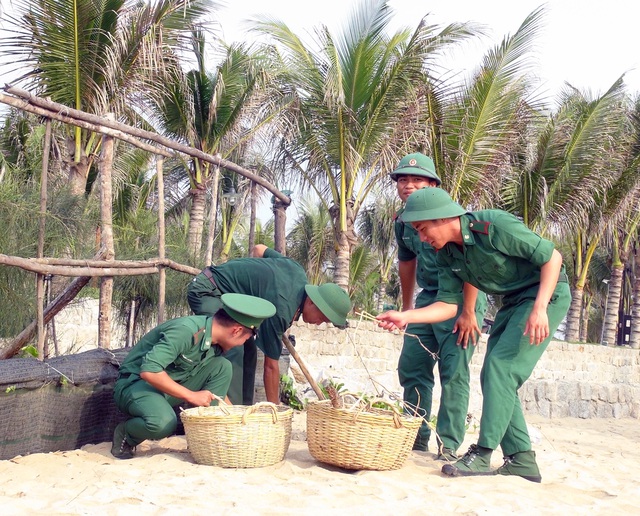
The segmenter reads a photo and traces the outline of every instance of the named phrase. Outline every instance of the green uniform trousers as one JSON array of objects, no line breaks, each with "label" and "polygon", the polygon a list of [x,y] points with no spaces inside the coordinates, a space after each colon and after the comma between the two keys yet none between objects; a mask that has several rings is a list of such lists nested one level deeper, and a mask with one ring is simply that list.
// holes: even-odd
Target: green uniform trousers
[{"label": "green uniform trousers", "polygon": [[[461,306],[456,317],[441,323],[433,324],[409,324],[405,332],[419,336],[420,343],[414,336],[405,335],[398,365],[399,380],[404,392],[403,399],[408,406],[405,410],[409,413],[413,413],[413,407],[417,407],[417,414],[425,419],[418,432],[416,444],[427,445],[431,431],[426,421],[430,420],[434,385],[434,366],[438,364],[441,389],[440,405],[437,418],[436,431],[444,446],[455,451],[462,443],[466,430],[466,421],[469,399],[469,381],[470,375],[469,364],[475,348],[470,343],[466,350],[457,345],[457,334],[452,333],[455,322],[461,311]],[[416,309],[434,303],[437,292],[430,292],[423,290],[416,299]],[[478,325],[482,327],[485,304],[476,314]],[[425,351],[420,342],[429,349]],[[437,354],[437,359],[430,354]]]},{"label": "green uniform trousers", "polygon": [[[177,416],[173,408],[183,402],[183,400],[167,395],[158,390],[137,375],[131,375],[127,377],[118,379],[114,387],[114,399],[117,407],[126,414],[133,416],[125,422],[125,431],[127,439],[130,445],[135,446],[147,439],[161,439],[173,434],[177,427]],[[207,390],[224,399],[231,380],[231,365],[228,360],[220,356],[212,356],[206,358],[194,371],[192,376],[180,384],[193,391]],[[213,405],[218,404],[214,400]]]},{"label": "green uniform trousers", "polygon": [[478,445],[486,448],[495,449],[500,445],[505,456],[531,450],[531,443],[518,394],[519,389],[529,377],[563,319],[568,311],[571,300],[569,284],[559,281],[547,309],[550,336],[538,346],[529,344],[529,335],[523,335],[526,323],[531,312],[539,287],[535,285],[518,293],[503,297],[503,305],[496,315],[487,344],[487,349],[480,378],[483,396],[483,404]]}]

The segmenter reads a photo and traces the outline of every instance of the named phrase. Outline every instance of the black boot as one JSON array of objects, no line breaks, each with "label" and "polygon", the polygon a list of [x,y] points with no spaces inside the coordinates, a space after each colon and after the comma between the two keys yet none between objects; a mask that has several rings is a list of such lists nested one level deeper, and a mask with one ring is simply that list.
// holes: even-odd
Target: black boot
[{"label": "black boot", "polygon": [[127,440],[124,421],[116,426],[114,433],[113,441],[111,450],[111,454],[116,458],[121,459],[130,459],[134,457],[135,447],[130,445]]}]

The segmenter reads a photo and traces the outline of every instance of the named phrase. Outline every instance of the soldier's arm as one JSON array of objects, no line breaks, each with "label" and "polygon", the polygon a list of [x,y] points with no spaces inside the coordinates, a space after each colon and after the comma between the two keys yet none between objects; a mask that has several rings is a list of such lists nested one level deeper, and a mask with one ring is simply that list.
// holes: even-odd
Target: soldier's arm
[{"label": "soldier's arm", "polygon": [[413,302],[416,280],[417,259],[415,257],[413,260],[405,261],[399,261],[398,265],[398,269],[401,287],[402,303],[402,311],[413,309]]}]

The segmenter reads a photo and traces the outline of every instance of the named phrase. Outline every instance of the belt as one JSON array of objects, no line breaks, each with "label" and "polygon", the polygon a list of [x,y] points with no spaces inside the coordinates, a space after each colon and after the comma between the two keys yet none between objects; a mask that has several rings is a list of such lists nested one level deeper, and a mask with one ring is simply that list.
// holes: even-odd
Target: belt
[{"label": "belt", "polygon": [[203,271],[204,276],[207,277],[213,286],[215,288],[219,290],[219,289],[214,279],[212,271],[210,267],[206,267]]}]

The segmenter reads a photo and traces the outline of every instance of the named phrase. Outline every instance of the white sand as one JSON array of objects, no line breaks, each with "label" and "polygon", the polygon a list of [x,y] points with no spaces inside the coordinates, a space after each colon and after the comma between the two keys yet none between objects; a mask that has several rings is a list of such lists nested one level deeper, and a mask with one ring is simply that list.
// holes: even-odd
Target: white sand
[{"label": "white sand", "polygon": [[[640,514],[640,448],[640,422],[635,419],[546,419],[529,415],[528,421],[539,437],[534,446],[544,481],[539,485],[516,477],[447,478],[440,473],[442,463],[434,460],[434,453],[412,453],[402,469],[383,472],[371,471],[349,472],[318,463],[309,453],[305,439],[306,413],[294,413],[292,444],[283,462],[264,468],[233,470],[195,464],[187,450],[184,436],[178,436],[140,445],[136,458],[126,461],[115,460],[109,453],[110,443],[83,446],[80,450],[30,455],[0,462],[0,514],[8,515],[62,514],[66,515],[213,514],[315,515],[342,514],[354,515],[479,514]],[[503,462],[498,450],[491,461],[497,466]],[[478,437],[469,432],[463,450]]]}]

